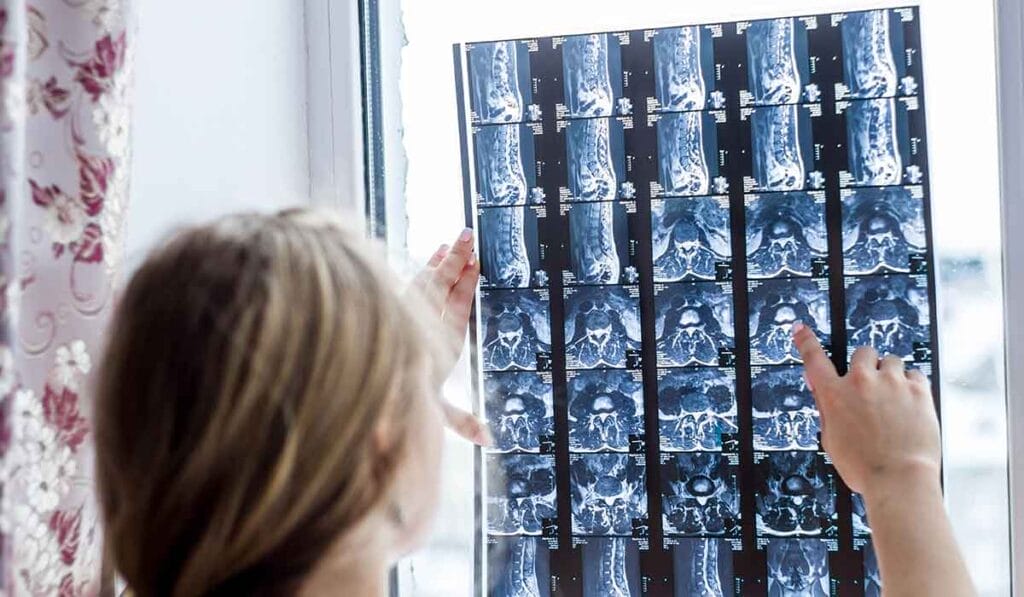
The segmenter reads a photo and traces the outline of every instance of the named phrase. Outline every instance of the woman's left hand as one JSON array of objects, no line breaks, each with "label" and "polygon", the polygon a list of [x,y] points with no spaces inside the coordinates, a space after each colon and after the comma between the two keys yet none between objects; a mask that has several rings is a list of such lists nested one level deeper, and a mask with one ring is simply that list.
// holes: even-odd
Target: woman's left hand
[{"label": "woman's left hand", "polygon": [[[451,347],[441,357],[444,372],[451,373],[461,353],[473,305],[473,301],[480,273],[479,261],[475,255],[472,230],[466,227],[452,246],[441,245],[417,278],[417,283],[433,306],[438,310]],[[460,435],[480,446],[489,446],[492,441],[486,425],[471,413],[443,401],[443,409],[448,426]]]}]

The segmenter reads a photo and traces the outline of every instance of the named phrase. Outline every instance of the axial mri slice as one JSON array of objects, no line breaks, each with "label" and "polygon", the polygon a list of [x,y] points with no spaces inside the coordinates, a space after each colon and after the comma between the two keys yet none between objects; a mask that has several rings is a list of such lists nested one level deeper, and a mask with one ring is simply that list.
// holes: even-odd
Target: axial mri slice
[{"label": "axial mri slice", "polygon": [[545,292],[525,290],[492,290],[483,294],[481,300],[483,337],[482,348],[482,358],[484,369],[488,371],[501,371],[513,369],[526,370],[538,370],[538,360],[550,351],[551,336],[549,307]]},{"label": "axial mri slice", "polygon": [[570,478],[572,513],[572,531],[574,535],[589,536],[615,535],[620,536],[632,536],[635,523],[646,523],[647,511],[646,467],[643,457],[623,454],[576,454],[570,466]]},{"label": "axial mri slice", "polygon": [[665,452],[722,451],[723,434],[737,434],[737,405],[735,391],[735,373],[731,370],[712,368],[667,369],[658,375],[658,414],[661,450]]},{"label": "axial mri slice", "polygon": [[751,363],[755,365],[782,364],[800,362],[800,356],[792,337],[794,323],[801,322],[814,330],[823,344],[828,344],[831,338],[830,305],[827,288],[822,288],[820,281],[804,279],[783,279],[759,282],[749,294]]},{"label": "axial mri slice", "polygon": [[704,283],[670,285],[655,294],[657,352],[659,367],[682,367],[692,365],[720,365],[722,351],[731,351],[735,346],[732,296],[729,288],[717,283],[708,282]]},{"label": "axial mri slice", "polygon": [[654,259],[654,282],[661,283],[695,280],[717,280],[719,264],[729,264],[732,254],[729,207],[727,200],[713,197],[679,198],[652,201],[652,240]]},{"label": "axial mri slice", "polygon": [[831,476],[824,468],[823,459],[815,452],[794,452],[771,452],[758,463],[758,477],[756,527],[759,536],[789,537],[808,536],[817,536],[833,527],[836,515],[835,490]]},{"label": "axial mri slice", "polygon": [[494,440],[494,450],[504,452],[539,452],[542,438],[554,435],[553,395],[551,383],[540,374],[532,372],[513,371],[487,374],[484,380],[485,408],[488,425]]},{"label": "axial mri slice", "polygon": [[641,335],[639,301],[630,295],[629,289],[621,287],[587,287],[572,289],[565,299],[565,330],[567,367],[571,369],[586,369],[598,367],[625,368],[630,365],[629,356],[640,349]]},{"label": "axial mri slice", "polygon": [[804,379],[802,367],[793,366],[762,368],[754,372],[752,388],[754,450],[768,451],[815,450],[819,448],[818,435],[820,431],[819,415],[812,395]]},{"label": "axial mri slice", "polygon": [[856,189],[843,198],[843,233],[844,271],[849,275],[863,275],[881,272],[910,273],[913,258],[923,256],[927,243],[923,199],[915,198],[911,190],[903,187]]},{"label": "axial mri slice", "polygon": [[929,305],[927,285],[923,277],[900,275],[888,275],[849,279],[846,291],[847,303],[847,337],[851,356],[856,348],[862,346],[872,346],[881,355],[894,355],[907,360],[915,360],[917,348],[929,345],[931,339]]},{"label": "axial mri slice", "polygon": [[831,595],[827,545],[821,539],[776,539],[768,542],[767,549],[767,559],[768,593],[769,597],[827,597]]},{"label": "axial mri slice", "polygon": [[488,480],[487,515],[488,532],[495,535],[530,535],[539,536],[545,531],[545,520],[557,518],[556,487],[554,469],[554,455],[495,454],[488,456]]},{"label": "axial mri slice", "polygon": [[663,524],[666,535],[689,536],[733,536],[739,533],[740,512],[739,507],[738,467],[730,462],[727,456],[717,453],[684,453],[663,457],[662,471],[663,487]]},{"label": "axial mri slice", "polygon": [[779,193],[755,196],[747,202],[747,225],[746,236],[748,276],[754,279],[771,278],[781,276],[810,276],[814,274],[813,264],[824,259],[828,250],[824,203],[807,193]]},{"label": "axial mri slice", "polygon": [[642,437],[644,420],[643,393],[643,383],[635,378],[632,372],[621,370],[594,370],[578,372],[568,383],[569,410],[569,447],[573,452],[601,452],[606,451],[625,452],[630,450],[631,438]]}]

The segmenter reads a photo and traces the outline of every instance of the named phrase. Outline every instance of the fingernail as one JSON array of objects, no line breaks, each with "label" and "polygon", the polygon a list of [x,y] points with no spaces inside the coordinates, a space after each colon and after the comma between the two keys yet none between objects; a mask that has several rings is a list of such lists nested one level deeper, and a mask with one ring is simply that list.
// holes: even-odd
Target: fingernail
[{"label": "fingernail", "polygon": [[474,252],[469,257],[467,262],[470,267],[475,266],[477,259],[475,252]]},{"label": "fingernail", "polygon": [[462,242],[468,242],[471,240],[473,232],[472,229],[467,227],[460,233],[459,240]]},{"label": "fingernail", "polygon": [[448,244],[441,244],[436,253],[438,256],[442,256],[446,254],[450,248]]}]

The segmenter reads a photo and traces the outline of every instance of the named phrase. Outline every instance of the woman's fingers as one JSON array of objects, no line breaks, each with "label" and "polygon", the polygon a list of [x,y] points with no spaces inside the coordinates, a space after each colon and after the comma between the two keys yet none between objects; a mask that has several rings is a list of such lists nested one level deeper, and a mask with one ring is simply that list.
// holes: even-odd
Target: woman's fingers
[{"label": "woman's fingers", "polygon": [[459,435],[477,445],[483,447],[490,447],[494,443],[486,424],[469,412],[443,401],[442,404],[447,425]]},{"label": "woman's fingers", "polygon": [[458,280],[451,290],[445,306],[444,321],[458,338],[463,339],[473,305],[473,300],[480,273],[479,262],[475,261],[471,264],[467,264]]},{"label": "woman's fingers", "polygon": [[838,380],[839,376],[833,364],[825,352],[813,331],[805,325],[798,323],[794,328],[794,342],[804,362],[805,377],[812,391],[816,388],[824,387]]},{"label": "woman's fingers", "polygon": [[435,268],[434,277],[434,284],[436,289],[444,298],[448,295],[459,279],[464,269],[471,260],[475,261],[472,229],[466,228],[462,232],[457,240]]},{"label": "woman's fingers", "polygon": [[850,370],[857,369],[863,369],[871,371],[875,371],[878,367],[879,363],[879,357],[878,353],[873,347],[867,346],[862,346],[856,350],[851,358]]}]

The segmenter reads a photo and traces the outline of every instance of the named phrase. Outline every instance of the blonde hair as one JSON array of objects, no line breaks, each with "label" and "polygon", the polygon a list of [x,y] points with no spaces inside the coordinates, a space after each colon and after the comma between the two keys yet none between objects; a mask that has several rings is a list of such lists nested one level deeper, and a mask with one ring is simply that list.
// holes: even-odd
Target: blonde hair
[{"label": "blonde hair", "polygon": [[[394,474],[412,397],[424,391],[431,366],[422,323],[361,235],[344,229],[334,215],[294,209],[275,215],[239,214],[181,232],[147,259],[128,284],[115,316],[99,382],[96,420],[97,472],[107,545],[116,569],[137,595],[285,594],[294,592],[339,537],[382,501]],[[386,419],[396,443],[384,452],[375,446],[370,430]]]}]

